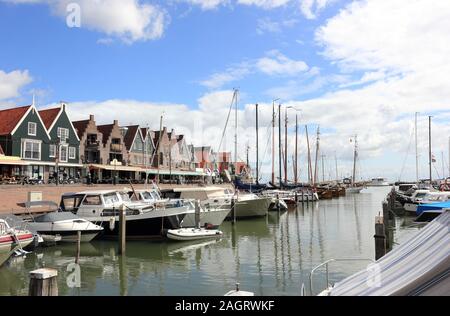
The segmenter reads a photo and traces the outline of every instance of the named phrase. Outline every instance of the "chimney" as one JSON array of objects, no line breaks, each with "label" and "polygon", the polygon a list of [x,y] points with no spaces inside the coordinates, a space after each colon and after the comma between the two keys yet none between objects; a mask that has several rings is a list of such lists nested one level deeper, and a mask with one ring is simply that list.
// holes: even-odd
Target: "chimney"
[{"label": "chimney", "polygon": [[118,120],[114,120],[113,124],[118,126]]},{"label": "chimney", "polygon": [[66,109],[66,103],[64,101],[60,101],[60,105],[64,112]]},{"label": "chimney", "polygon": [[89,115],[89,119],[90,121],[94,121],[94,115],[90,114],[92,115]]}]

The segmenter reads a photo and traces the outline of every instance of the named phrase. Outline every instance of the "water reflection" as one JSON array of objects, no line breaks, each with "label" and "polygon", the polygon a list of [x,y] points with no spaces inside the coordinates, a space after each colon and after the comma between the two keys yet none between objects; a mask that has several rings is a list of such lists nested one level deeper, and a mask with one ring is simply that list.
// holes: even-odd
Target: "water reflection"
[{"label": "water reflection", "polygon": [[[388,191],[381,188],[375,188],[358,195],[351,195],[337,199],[301,205],[286,212],[272,212],[265,218],[241,221],[234,224],[227,222],[220,228],[225,232],[221,239],[196,242],[128,242],[126,256],[119,256],[117,252],[118,246],[116,242],[96,241],[90,244],[82,244],[80,261],[81,269],[81,289],[69,288],[65,281],[68,276],[67,266],[75,261],[75,245],[65,245],[49,248],[42,248],[24,258],[16,258],[0,269],[0,295],[26,295],[28,290],[28,272],[44,266],[58,268],[59,295],[221,295],[234,288],[236,282],[240,282],[243,289],[252,291],[259,295],[299,295],[303,282],[309,291],[309,273],[313,267],[328,259],[348,257],[374,258],[373,228],[375,216],[381,211],[381,202]],[[364,267],[364,263],[340,263],[330,267],[331,280],[339,280]],[[398,221],[395,232],[395,239],[400,242],[418,229]],[[316,277],[315,289],[319,289],[326,284],[322,270]]]}]

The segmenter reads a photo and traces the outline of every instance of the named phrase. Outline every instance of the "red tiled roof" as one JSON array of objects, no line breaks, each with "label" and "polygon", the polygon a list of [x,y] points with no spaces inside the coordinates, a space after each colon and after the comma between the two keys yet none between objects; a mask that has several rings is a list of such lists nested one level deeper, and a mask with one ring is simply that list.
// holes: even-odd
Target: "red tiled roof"
[{"label": "red tiled roof", "polygon": [[84,120],[82,121],[76,121],[72,122],[73,125],[77,132],[79,138],[81,139],[84,134],[85,131],[90,121],[91,120]]},{"label": "red tiled roof", "polygon": [[47,129],[48,130],[53,123],[61,109],[59,108],[55,108],[51,109],[43,110],[39,111],[39,115],[40,115],[42,119],[44,124]]},{"label": "red tiled roof", "polygon": [[18,107],[10,109],[2,110],[0,112],[0,135],[9,135],[13,130],[28,110],[31,106],[32,105],[27,105],[29,106]]},{"label": "red tiled roof", "polygon": [[124,138],[124,142],[126,147],[128,151],[130,151],[137,132],[139,131],[139,126],[137,125],[133,126],[129,126],[125,127],[128,128],[127,132]]},{"label": "red tiled roof", "polygon": [[98,131],[103,134],[103,143],[105,146],[111,134],[114,127],[114,124],[109,124],[107,125],[101,125],[97,126]]}]

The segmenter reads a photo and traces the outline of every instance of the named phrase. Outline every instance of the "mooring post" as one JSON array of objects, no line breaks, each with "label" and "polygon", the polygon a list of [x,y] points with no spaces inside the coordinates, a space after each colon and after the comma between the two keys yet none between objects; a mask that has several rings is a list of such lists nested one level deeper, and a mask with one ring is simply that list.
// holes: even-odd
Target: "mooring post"
[{"label": "mooring post", "polygon": [[310,190],[307,190],[307,195],[306,200],[307,198],[307,203],[309,206],[309,202]]},{"label": "mooring post", "polygon": [[295,200],[296,206],[298,203],[298,194],[296,190],[295,192]]},{"label": "mooring post", "polygon": [[123,203],[119,209],[119,249],[119,255],[121,255],[125,254],[126,250],[126,208],[124,204]]},{"label": "mooring post", "polygon": [[385,227],[384,220],[382,216],[377,216],[375,219],[375,233],[374,237],[375,241],[375,259],[377,260],[384,256],[386,253],[386,242]]},{"label": "mooring post", "polygon": [[195,200],[195,224],[196,228],[200,228],[200,202],[199,200]]},{"label": "mooring post", "polygon": [[80,255],[81,247],[81,231],[78,231],[77,234],[77,243],[76,258],[75,263],[78,264],[79,264]]},{"label": "mooring post", "polygon": [[57,270],[49,268],[45,268],[41,269],[35,270],[29,273],[30,280],[29,289],[29,296],[58,296],[58,290],[57,277],[58,273]]},{"label": "mooring post", "polygon": [[302,206],[304,203],[304,191],[302,188]]}]

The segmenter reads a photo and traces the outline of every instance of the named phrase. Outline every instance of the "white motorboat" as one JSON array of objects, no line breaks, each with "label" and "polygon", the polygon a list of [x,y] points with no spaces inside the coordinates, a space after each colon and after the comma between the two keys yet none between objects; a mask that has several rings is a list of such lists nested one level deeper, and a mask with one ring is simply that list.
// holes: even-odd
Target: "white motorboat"
[{"label": "white motorboat", "polygon": [[374,179],[370,179],[372,180],[365,185],[375,187],[384,186],[389,186],[389,182],[384,178],[372,178]]},{"label": "white motorboat", "polygon": [[18,250],[23,251],[23,249],[32,243],[35,237],[30,231],[26,230],[20,230],[11,228],[6,220],[0,218],[0,266],[9,259],[14,252]]},{"label": "white motorboat", "polygon": [[[38,201],[36,202],[32,202],[18,203],[19,206],[25,207],[30,215],[24,218],[24,222],[28,229],[41,235],[46,243],[54,243],[58,241],[65,242],[77,242],[78,238],[78,232],[81,232],[81,237],[80,242],[89,242],[96,237],[99,233],[103,231],[103,227],[97,225],[70,212],[59,212],[58,206],[56,203],[49,201]],[[41,208],[46,206],[53,210],[43,215],[34,215],[30,210],[33,208]]]},{"label": "white motorboat", "polygon": [[[243,194],[239,193],[236,198],[235,205],[235,214],[236,218],[242,219],[243,218],[247,218],[262,217],[267,215],[269,207],[272,202],[272,198],[268,197],[260,197],[255,194],[249,193]],[[227,218],[232,219],[232,213],[231,212]]]},{"label": "white motorboat", "polygon": [[416,214],[417,208],[419,205],[437,203],[447,202],[450,198],[450,192],[435,192],[424,190],[417,190],[412,198],[412,202],[406,203],[405,202],[404,207],[405,211]]},{"label": "white motorboat", "polygon": [[[206,227],[216,228],[220,226],[230,212],[231,208],[231,202],[233,198],[233,194],[230,190],[219,187],[210,186],[212,187],[179,188],[176,188],[168,190],[162,190],[162,194],[165,198],[176,199],[186,199],[199,200],[201,208],[200,213],[200,227]],[[195,210],[188,213],[183,220],[181,224],[184,227],[196,227],[195,218]]]},{"label": "white motorboat", "polygon": [[414,191],[414,193],[412,193],[411,197],[408,197],[408,200],[403,206],[406,212],[413,213],[415,216],[417,208],[417,205],[420,204],[423,200],[431,191],[427,189],[423,190],[419,189]]},{"label": "white motorboat", "polygon": [[163,236],[166,229],[176,229],[181,227],[180,224],[184,217],[190,210],[194,209],[193,203],[184,203],[182,200],[175,203],[159,203],[151,204],[131,201],[127,192],[111,190],[100,190],[96,191],[88,191],[76,193],[64,194],[60,204],[62,211],[71,212],[87,220],[97,223],[104,228],[103,232],[98,236],[105,238],[117,238],[119,234],[119,217],[121,208],[125,206],[127,226],[127,239],[144,239]]},{"label": "white motorboat", "polygon": [[167,230],[167,236],[169,239],[181,241],[187,241],[204,239],[211,238],[219,238],[224,234],[218,230],[210,230],[202,228],[179,228],[181,229]]},{"label": "white motorboat", "polygon": [[241,291],[239,287],[239,283],[236,284],[236,289],[228,292],[223,296],[245,296],[249,297],[250,296],[254,296],[254,294],[253,292],[245,291]]}]

